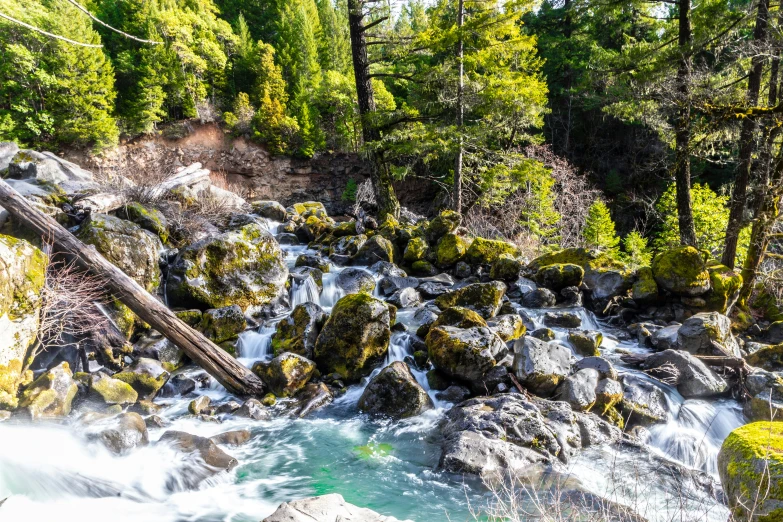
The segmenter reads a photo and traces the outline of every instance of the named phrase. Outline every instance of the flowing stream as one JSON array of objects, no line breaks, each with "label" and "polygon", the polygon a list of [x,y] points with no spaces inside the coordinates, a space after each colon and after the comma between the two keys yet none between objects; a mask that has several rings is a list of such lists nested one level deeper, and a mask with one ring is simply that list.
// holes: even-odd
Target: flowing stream
[{"label": "flowing stream", "polygon": [[[151,443],[171,428],[206,437],[234,429],[249,429],[254,437],[244,446],[224,448],[240,462],[231,473],[222,473],[200,484],[197,489],[185,487],[187,476],[197,463],[165,444],[151,444],[122,456],[114,456],[72,419],[60,424],[0,423],[0,503],[0,521],[74,519],[86,521],[260,521],[284,501],[334,492],[342,494],[347,501],[394,517],[420,522],[476,520],[470,512],[483,508],[492,497],[477,479],[452,476],[434,471],[440,454],[437,423],[451,404],[437,400],[422,371],[411,370],[433,399],[437,408],[415,418],[397,422],[375,420],[359,413],[355,405],[368,380],[354,386],[328,406],[304,419],[279,418],[266,422],[232,417],[221,424],[205,422],[187,416],[187,405],[197,395],[155,400],[165,407],[159,415],[172,423],[168,428],[150,430]],[[649,520],[727,520],[727,508],[697,491],[682,488],[683,481],[661,462],[672,461],[716,476],[716,457],[721,443],[731,430],[744,423],[740,407],[731,400],[685,400],[672,388],[654,381],[663,389],[673,413],[668,422],[651,428],[648,443],[658,457],[612,448],[591,448],[576,456],[568,466],[571,480],[584,489],[630,507]],[[340,267],[324,275],[322,293],[310,277],[292,285],[290,299],[293,305],[314,300],[328,311],[343,294],[334,282]],[[271,339],[278,318],[240,336],[238,358],[249,367],[257,360],[271,358]],[[618,341],[615,331],[602,325],[592,314],[578,307],[583,328],[601,330],[605,336],[601,350],[620,372],[638,372],[623,365],[616,350],[645,352],[635,341]],[[408,333],[394,332],[386,363],[403,359],[412,353]],[[232,397],[214,380],[208,388],[197,391],[220,403]],[[304,247],[283,245],[290,266]],[[412,310],[399,310],[397,319],[416,328]],[[538,325],[545,310],[523,310]],[[565,342],[566,330],[555,329],[558,341]],[[549,487],[543,477],[532,489]]]}]

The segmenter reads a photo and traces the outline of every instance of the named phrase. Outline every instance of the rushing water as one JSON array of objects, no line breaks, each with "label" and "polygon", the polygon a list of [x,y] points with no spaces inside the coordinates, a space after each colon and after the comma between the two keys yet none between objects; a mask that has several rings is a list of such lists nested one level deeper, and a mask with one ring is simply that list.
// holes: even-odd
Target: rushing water
[{"label": "rushing water", "polygon": [[[399,518],[421,522],[474,520],[471,511],[486,505],[493,498],[476,479],[457,477],[434,471],[440,454],[437,423],[451,405],[438,400],[428,386],[424,371],[411,370],[433,399],[437,408],[415,418],[399,422],[381,421],[359,414],[355,405],[368,380],[354,386],[328,406],[305,419],[280,418],[265,423],[235,417],[217,425],[187,417],[187,404],[197,395],[156,401],[165,406],[160,415],[172,423],[165,429],[150,429],[150,437],[154,442],[169,428],[207,437],[234,429],[249,429],[253,436],[245,446],[224,448],[241,463],[234,471],[208,479],[195,490],[185,487],[184,480],[197,463],[166,445],[154,443],[123,456],[112,455],[74,419],[61,424],[26,424],[0,423],[0,501],[0,520],[52,520],[69,514],[81,521],[260,521],[284,501],[333,492],[342,494],[348,501]],[[684,400],[672,387],[653,381],[664,390],[672,413],[667,423],[651,428],[648,442],[654,453],[643,453],[611,448],[594,448],[581,452],[568,466],[567,475],[580,487],[632,508],[650,520],[726,520],[727,509],[697,491],[686,489],[657,456],[715,475],[716,456],[723,438],[743,422],[740,407],[733,401]],[[329,310],[344,293],[334,284],[339,268],[324,275],[322,292],[310,277],[293,284],[289,297],[293,305],[311,301]],[[271,339],[278,318],[240,336],[238,358],[249,367],[257,360],[271,358]],[[585,329],[600,329],[604,334],[603,354],[621,371],[639,373],[623,366],[617,351],[647,351],[633,342],[621,342],[590,313],[578,308]],[[410,333],[394,332],[385,364],[411,356]],[[216,403],[233,398],[213,380],[208,389],[198,390]],[[305,247],[283,246],[290,267]],[[523,310],[538,327],[545,310]],[[399,310],[397,320],[412,325],[413,310]],[[557,341],[565,342],[566,330],[555,329]],[[275,233],[279,224],[269,222],[268,228]]]}]

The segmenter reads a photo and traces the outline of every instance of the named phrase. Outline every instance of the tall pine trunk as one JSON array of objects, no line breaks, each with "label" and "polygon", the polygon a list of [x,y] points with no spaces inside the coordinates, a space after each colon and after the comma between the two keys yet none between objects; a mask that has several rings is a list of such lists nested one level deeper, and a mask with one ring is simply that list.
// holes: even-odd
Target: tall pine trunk
[{"label": "tall pine trunk", "polygon": [[[722,263],[730,268],[734,268],[735,264],[738,241],[743,224],[743,217],[747,201],[747,190],[751,174],[755,137],[757,127],[755,118],[744,118],[742,125],[739,142],[739,152],[737,173],[731,202],[729,219],[726,232],[725,245],[722,257]],[[753,56],[749,74],[746,101],[749,106],[757,105],[759,96],[763,67],[766,60],[763,54],[759,51]],[[769,0],[759,0],[753,40],[757,47],[763,45],[766,39],[767,33]]]},{"label": "tall pine trunk", "polygon": [[[381,136],[375,120],[376,107],[371,79],[369,71],[369,62],[365,34],[363,5],[362,0],[348,0],[348,16],[353,65],[359,110],[362,121],[362,131],[364,142],[368,143],[379,140]],[[399,218],[400,206],[393,188],[391,172],[389,166],[378,152],[370,151],[369,155],[371,172],[378,208],[379,217],[383,219],[388,215]]]},{"label": "tall pine trunk", "polygon": [[677,89],[680,106],[675,132],[675,178],[677,197],[678,221],[681,241],[681,245],[697,246],[691,201],[690,147],[691,135],[690,71],[691,67],[690,48],[692,37],[690,21],[690,0],[679,0],[679,36],[678,40],[681,56],[677,74]]},{"label": "tall pine trunk", "polygon": [[464,91],[464,43],[462,31],[464,20],[464,0],[459,0],[457,17],[458,35],[457,51],[458,69],[458,76],[456,122],[458,137],[458,141],[454,172],[454,202],[453,207],[456,212],[462,212],[462,179],[463,157],[463,134],[462,136],[464,113],[464,103],[463,99]]}]

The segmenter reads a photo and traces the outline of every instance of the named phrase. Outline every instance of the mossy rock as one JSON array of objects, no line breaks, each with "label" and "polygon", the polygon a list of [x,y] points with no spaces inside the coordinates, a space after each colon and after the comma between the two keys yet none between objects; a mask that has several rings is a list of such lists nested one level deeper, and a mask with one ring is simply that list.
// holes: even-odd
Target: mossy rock
[{"label": "mossy rock", "polygon": [[13,410],[17,408],[18,404],[18,391],[20,387],[29,384],[33,379],[33,373],[29,370],[22,372],[23,366],[20,359],[12,359],[6,364],[0,364],[0,410]]},{"label": "mossy rock", "polygon": [[567,287],[579,287],[583,281],[584,275],[584,269],[579,265],[567,263],[557,263],[550,265],[544,266],[539,269],[535,275],[535,279],[538,284],[547,288],[557,293]]},{"label": "mossy rock", "polygon": [[357,235],[356,222],[354,221],[349,221],[338,224],[332,231],[332,234],[336,237],[354,236]]},{"label": "mossy rock", "polygon": [[518,280],[523,266],[521,262],[514,257],[508,254],[502,254],[492,265],[490,272],[490,277],[493,279],[509,282],[516,281]]},{"label": "mossy rock", "polygon": [[429,357],[435,367],[449,377],[469,382],[480,380],[486,372],[493,368],[497,363],[495,356],[503,352],[505,348],[503,341],[488,328],[474,327],[465,329],[448,326],[439,326],[430,329],[425,340],[428,351]]},{"label": "mossy rock", "polygon": [[198,328],[204,335],[217,344],[237,339],[239,334],[247,328],[247,322],[241,308],[237,305],[233,305],[222,308],[205,310]]},{"label": "mossy rock", "polygon": [[429,245],[424,237],[413,237],[408,242],[403,255],[404,262],[410,265],[417,261],[425,259],[429,250]]},{"label": "mossy rock", "polygon": [[437,265],[442,268],[453,266],[464,257],[471,243],[464,237],[451,233],[445,235],[439,240],[436,251]]},{"label": "mossy rock", "polygon": [[371,372],[374,366],[384,359],[388,350],[391,333],[390,328],[392,321],[389,307],[381,301],[367,294],[360,293],[345,296],[337,302],[317,339],[314,354],[317,365],[322,374],[338,373],[348,382],[356,382]]},{"label": "mossy rock", "polygon": [[43,373],[25,389],[19,402],[19,407],[26,410],[33,420],[64,417],[70,413],[73,400],[77,393],[78,389],[67,361]]},{"label": "mossy rock", "polygon": [[430,326],[430,328],[441,326],[452,326],[460,328],[483,327],[487,327],[487,321],[473,310],[459,306],[454,306],[444,310]]},{"label": "mossy rock", "polygon": [[91,380],[90,389],[90,395],[109,405],[125,405],[134,404],[138,398],[138,394],[127,382],[104,375],[99,375],[98,377]]},{"label": "mossy rock", "polygon": [[707,310],[711,311],[715,311],[726,315],[730,313],[732,308],[738,299],[743,282],[742,276],[737,272],[721,264],[714,264],[706,267],[709,274],[711,290],[704,295],[707,305]]},{"label": "mossy rock", "polygon": [[433,403],[426,391],[419,385],[405,362],[396,361],[380,371],[370,382],[362,394],[357,405],[360,410],[367,413],[386,416],[395,419],[409,418],[420,414],[434,407]]},{"label": "mossy rock", "polygon": [[178,318],[187,324],[192,327],[196,327],[200,323],[202,319],[202,311],[197,309],[192,309],[188,310],[184,310],[176,311],[175,314]]},{"label": "mossy rock", "polygon": [[306,218],[310,216],[325,217],[328,215],[324,205],[320,202],[308,201],[309,202],[295,203],[293,206],[294,211],[301,216]]},{"label": "mossy rock", "polygon": [[472,265],[487,264],[493,264],[501,255],[506,254],[513,256],[519,255],[519,249],[514,245],[505,241],[495,240],[491,240],[478,237],[473,240],[463,260]]},{"label": "mossy rock", "polygon": [[114,216],[94,214],[80,227],[77,237],[84,243],[95,246],[96,250],[106,259],[132,278],[149,292],[154,292],[159,286],[161,279],[161,274],[159,266],[159,254],[162,249],[162,244],[157,236],[136,224]]},{"label": "mossy rock", "polygon": [[423,277],[436,275],[440,272],[433,264],[426,260],[419,260],[414,262],[411,266],[411,271],[414,275]]},{"label": "mossy rock", "polygon": [[357,253],[352,259],[353,264],[371,265],[379,261],[385,261],[393,264],[400,257],[393,243],[387,239],[377,234],[369,238],[361,247]]},{"label": "mossy rock", "polygon": [[125,205],[116,211],[119,217],[137,224],[142,228],[151,232],[157,235],[163,243],[167,243],[169,236],[167,219],[159,210],[152,208],[148,208],[137,202],[133,202]]},{"label": "mossy rock", "polygon": [[252,223],[239,229],[208,237],[184,248],[171,267],[166,288],[170,306],[178,306],[201,309],[220,308],[236,304],[244,310],[252,306],[262,306],[270,303],[282,293],[288,278],[288,270],[283,253],[274,238],[260,224]]},{"label": "mossy rock", "polygon": [[308,383],[316,370],[316,365],[310,360],[300,355],[288,352],[284,352],[268,362],[259,362],[253,366],[253,370],[277,397],[289,397],[294,395]]},{"label": "mossy rock", "polygon": [[526,332],[526,327],[521,317],[517,313],[507,314],[499,315],[491,319],[489,322],[490,329],[494,332],[505,342],[511,341],[521,338]]},{"label": "mossy rock", "polygon": [[460,214],[451,210],[444,210],[428,224],[426,231],[426,237],[430,242],[434,244],[442,237],[453,232],[460,226],[462,218]]},{"label": "mossy rock", "polygon": [[651,304],[657,301],[659,296],[658,291],[658,286],[653,275],[651,267],[642,267],[637,270],[636,279],[632,287],[631,296],[636,303],[643,305]]},{"label": "mossy rock", "polygon": [[309,359],[313,359],[316,340],[328,316],[319,305],[310,302],[297,305],[289,316],[277,323],[276,330],[271,339],[271,345],[275,356],[288,352],[300,355]]},{"label": "mossy rock", "polygon": [[327,233],[331,230],[330,224],[320,219],[314,215],[310,215],[300,227],[301,232],[301,237],[309,241],[313,241],[320,236]]},{"label": "mossy rock", "polygon": [[632,286],[634,281],[634,273],[631,269],[608,253],[597,250],[578,248],[569,248],[545,254],[535,259],[528,265],[529,269],[536,272],[544,266],[555,264],[570,264],[579,265],[584,271],[584,282],[591,291],[591,296],[595,299],[607,299],[613,296],[625,294]]},{"label": "mossy rock", "polygon": [[356,255],[368,239],[366,235],[362,234],[360,235],[353,235],[340,237],[339,239],[331,244],[329,248],[329,255],[353,256]]},{"label": "mossy rock", "polygon": [[275,221],[282,222],[285,220],[287,213],[286,209],[278,201],[264,200],[260,200],[251,202],[252,211],[259,216]]},{"label": "mossy rock", "polygon": [[653,274],[659,287],[676,295],[689,297],[700,296],[706,293],[710,288],[710,275],[700,252],[692,247],[686,246],[672,249],[661,253],[655,256],[652,265]]},{"label": "mossy rock", "polygon": [[783,519],[783,422],[755,422],[736,429],[725,439],[718,456],[718,469],[723,489],[735,520],[744,521],[776,522]]},{"label": "mossy rock", "polygon": [[132,365],[121,372],[117,373],[112,376],[114,379],[118,379],[130,385],[137,393],[140,400],[152,400],[169,379],[169,372],[164,369],[160,362],[152,359],[144,358],[138,358]]},{"label": "mossy rock", "polygon": [[502,282],[496,281],[488,283],[477,283],[455,290],[446,293],[437,297],[435,303],[442,311],[455,306],[460,306],[468,308],[476,312],[486,319],[495,316],[500,308],[503,296],[506,290],[506,286]]},{"label": "mossy rock", "polygon": [[773,345],[768,345],[747,356],[745,359],[748,364],[755,367],[759,367],[768,371],[778,371],[783,370],[783,343]]},{"label": "mossy rock", "polygon": [[602,333],[596,331],[570,330],[567,338],[574,348],[577,354],[584,356],[600,356],[601,354],[599,348],[603,339]]}]

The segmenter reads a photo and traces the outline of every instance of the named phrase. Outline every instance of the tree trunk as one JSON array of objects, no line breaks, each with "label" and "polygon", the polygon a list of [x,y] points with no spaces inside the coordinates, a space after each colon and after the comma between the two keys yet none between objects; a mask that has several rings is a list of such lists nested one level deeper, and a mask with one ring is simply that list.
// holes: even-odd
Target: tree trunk
[{"label": "tree trunk", "polygon": [[186,353],[190,358],[231,392],[236,394],[261,396],[264,392],[264,385],[261,380],[235,359],[198,332],[187,325],[131,278],[104,258],[93,248],[85,245],[52,218],[35,209],[27,200],[6,183],[0,179],[0,205],[24,225],[42,237],[50,238],[55,251],[73,260],[83,269],[104,280],[107,288],[114,296],[140,317]]},{"label": "tree trunk", "polygon": [[691,67],[690,46],[692,39],[690,20],[690,0],[679,0],[679,45],[681,56],[677,74],[677,88],[680,106],[676,128],[675,171],[679,231],[682,245],[697,246],[694,221],[692,213],[691,194],[690,155],[690,112],[691,108],[690,93],[690,71]]},{"label": "tree trunk", "polygon": [[[375,120],[376,107],[372,83],[369,74],[369,62],[363,21],[364,17],[362,0],[348,0],[348,17],[353,66],[357,93],[357,100],[362,121],[362,131],[364,142],[368,143],[379,140],[381,136]],[[398,218],[400,207],[393,188],[391,172],[388,166],[377,152],[370,152],[371,174],[379,210],[379,217],[382,219],[388,215]]]},{"label": "tree trunk", "polygon": [[457,108],[456,117],[456,122],[458,137],[458,141],[457,152],[455,160],[454,181],[454,210],[460,214],[462,211],[462,178],[463,156],[463,142],[462,131],[464,115],[464,106],[463,102],[464,86],[464,43],[462,31],[464,20],[464,0],[459,0],[457,17],[458,35],[457,51],[458,67]]},{"label": "tree trunk", "polygon": [[[722,263],[730,268],[734,268],[735,264],[738,241],[743,224],[743,217],[747,201],[747,190],[750,178],[752,166],[752,156],[754,149],[754,138],[757,126],[755,118],[745,118],[742,123],[739,145],[738,168],[731,202],[729,219],[726,232],[725,245],[722,257]],[[760,51],[753,56],[749,75],[746,99],[746,103],[750,106],[757,106],[765,57]],[[768,12],[769,0],[759,0],[753,40],[757,46],[763,45],[767,34]]]}]

